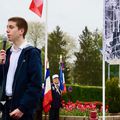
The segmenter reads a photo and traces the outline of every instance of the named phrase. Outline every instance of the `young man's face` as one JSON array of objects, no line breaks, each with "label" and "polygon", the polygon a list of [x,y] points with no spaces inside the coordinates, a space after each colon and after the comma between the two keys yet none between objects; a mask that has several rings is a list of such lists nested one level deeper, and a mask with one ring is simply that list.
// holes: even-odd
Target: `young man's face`
[{"label": "young man's face", "polygon": [[20,36],[24,35],[23,34],[23,29],[18,29],[17,24],[16,26],[16,22],[10,21],[8,21],[7,30],[6,29],[8,40],[9,38],[9,41],[13,42],[13,43],[20,38]]},{"label": "young man's face", "polygon": [[59,84],[59,77],[58,79],[57,77],[53,79],[53,83],[58,84]]}]

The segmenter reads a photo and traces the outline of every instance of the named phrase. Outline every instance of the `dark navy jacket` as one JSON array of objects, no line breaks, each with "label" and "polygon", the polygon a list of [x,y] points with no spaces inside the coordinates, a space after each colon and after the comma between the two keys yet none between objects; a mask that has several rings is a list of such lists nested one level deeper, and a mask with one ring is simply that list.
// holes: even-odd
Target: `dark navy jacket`
[{"label": "dark navy jacket", "polygon": [[52,96],[53,100],[51,104],[51,109],[59,109],[61,106],[61,93],[59,88],[59,92],[57,92],[57,91],[54,84],[53,83],[51,84]]},{"label": "dark navy jacket", "polygon": [[[18,108],[24,113],[32,113],[37,105],[40,98],[42,85],[42,67],[40,53],[41,55],[40,50],[36,49],[38,48],[34,48],[31,46],[28,47],[23,49],[19,58],[18,62],[18,66],[17,66],[15,74],[12,88],[13,92],[11,108],[11,111],[17,108]],[[0,81],[4,81],[0,83],[2,83],[2,93],[1,100],[5,100],[5,94],[6,78],[9,66],[10,55],[11,53],[9,48],[6,52],[6,62],[3,68],[3,65],[0,65]],[[3,73],[3,69],[4,67],[4,71]],[[4,77],[3,75],[4,73]]]}]

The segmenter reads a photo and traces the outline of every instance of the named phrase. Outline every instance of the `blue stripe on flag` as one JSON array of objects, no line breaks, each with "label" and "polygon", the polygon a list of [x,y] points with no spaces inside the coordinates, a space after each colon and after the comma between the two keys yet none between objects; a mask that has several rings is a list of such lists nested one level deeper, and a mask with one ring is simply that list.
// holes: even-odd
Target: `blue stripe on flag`
[{"label": "blue stripe on flag", "polygon": [[60,71],[59,75],[60,85],[60,90],[64,90],[63,79],[63,77],[62,66],[60,66]]},{"label": "blue stripe on flag", "polygon": [[46,83],[47,78],[50,76],[50,71],[47,67],[46,74],[44,82],[44,92],[42,93],[45,93]]},{"label": "blue stripe on flag", "polygon": [[46,74],[45,80],[50,76],[50,72],[49,69],[47,69]]}]

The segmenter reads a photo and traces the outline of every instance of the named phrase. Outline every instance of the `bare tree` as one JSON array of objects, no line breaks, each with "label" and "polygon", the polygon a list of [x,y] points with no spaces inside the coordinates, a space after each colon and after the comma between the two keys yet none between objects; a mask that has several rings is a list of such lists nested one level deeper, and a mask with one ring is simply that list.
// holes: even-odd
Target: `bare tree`
[{"label": "bare tree", "polygon": [[28,32],[26,37],[28,41],[36,47],[41,48],[42,48],[45,42],[44,43],[45,39],[44,41],[45,37],[45,25],[43,23],[37,22],[29,22],[28,25]]},{"label": "bare tree", "polygon": [[64,46],[66,51],[67,51],[67,62],[68,60],[71,64],[75,59],[75,57],[74,52],[75,52],[79,51],[79,47],[77,43],[77,40],[76,40],[71,36],[66,33],[64,33],[64,37],[63,38],[66,42],[66,46]]}]

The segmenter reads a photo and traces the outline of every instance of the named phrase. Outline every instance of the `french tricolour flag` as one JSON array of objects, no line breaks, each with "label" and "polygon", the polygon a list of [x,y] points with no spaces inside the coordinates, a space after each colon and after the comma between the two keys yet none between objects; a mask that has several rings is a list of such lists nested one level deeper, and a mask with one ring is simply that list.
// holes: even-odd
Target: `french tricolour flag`
[{"label": "french tricolour flag", "polygon": [[48,68],[47,68],[46,72],[46,76],[44,86],[44,95],[43,104],[43,108],[44,112],[49,112],[52,100],[52,94],[51,87],[50,76],[50,72]]},{"label": "french tricolour flag", "polygon": [[63,69],[63,63],[60,63],[60,70],[59,74],[60,86],[60,90],[65,93],[66,91],[66,87],[64,74]]}]

